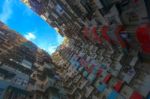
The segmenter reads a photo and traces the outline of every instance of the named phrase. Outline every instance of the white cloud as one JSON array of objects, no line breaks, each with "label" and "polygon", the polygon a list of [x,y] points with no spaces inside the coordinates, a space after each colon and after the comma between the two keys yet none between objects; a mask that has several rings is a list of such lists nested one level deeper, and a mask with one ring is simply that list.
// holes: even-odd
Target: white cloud
[{"label": "white cloud", "polygon": [[57,45],[52,45],[54,46],[50,46],[48,49],[48,53],[52,54],[53,53],[56,51],[57,47]]},{"label": "white cloud", "polygon": [[64,38],[59,35],[61,34],[57,34],[57,38],[56,36],[57,42],[59,45],[62,44],[62,43],[64,39]]},{"label": "white cloud", "polygon": [[7,23],[7,22],[10,17],[12,13],[11,4],[13,0],[5,0],[3,5],[2,6],[3,10],[2,8],[2,13],[0,13],[0,20],[5,23]]},{"label": "white cloud", "polygon": [[56,35],[56,40],[59,45],[62,44],[62,43],[64,39],[59,33],[59,29],[56,27],[54,27],[54,31],[55,30],[57,34]]},{"label": "white cloud", "polygon": [[59,32],[59,29],[56,27],[54,27],[54,30],[57,32]]},{"label": "white cloud", "polygon": [[56,42],[58,43],[54,44],[51,44],[48,48],[48,50],[47,50],[49,54],[50,54],[54,53],[59,45],[61,45],[64,39],[65,38],[61,37],[58,33],[56,36]]},{"label": "white cloud", "polygon": [[33,40],[37,38],[36,37],[33,33],[30,32],[26,34],[25,37],[25,38],[29,40]]},{"label": "white cloud", "polygon": [[63,37],[62,37],[58,34],[57,33],[56,40],[57,44],[51,45],[50,45],[48,49],[48,53],[52,54],[53,53],[54,53],[59,45],[61,45],[64,39]]}]

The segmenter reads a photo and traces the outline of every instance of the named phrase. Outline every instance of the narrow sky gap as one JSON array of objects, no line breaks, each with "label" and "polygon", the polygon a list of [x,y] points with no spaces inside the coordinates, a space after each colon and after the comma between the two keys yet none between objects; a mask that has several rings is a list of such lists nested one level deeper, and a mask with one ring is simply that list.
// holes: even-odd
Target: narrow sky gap
[{"label": "narrow sky gap", "polygon": [[49,53],[51,54],[56,50],[57,46],[58,46],[62,43],[63,39],[64,38],[60,36],[59,33],[58,33],[41,18],[33,11],[25,5],[19,0],[0,0],[0,21],[4,22],[7,25],[12,29],[15,30],[26,38],[34,43],[39,47],[45,50]]}]

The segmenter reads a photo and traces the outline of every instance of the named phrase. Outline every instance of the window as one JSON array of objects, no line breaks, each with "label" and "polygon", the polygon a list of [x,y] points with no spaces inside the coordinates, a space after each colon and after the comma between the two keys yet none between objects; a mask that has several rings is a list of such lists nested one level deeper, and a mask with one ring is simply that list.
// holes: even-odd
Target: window
[{"label": "window", "polygon": [[58,12],[61,16],[62,15],[64,11],[61,7],[61,6],[57,4],[56,7],[57,14]]},{"label": "window", "polygon": [[54,8],[54,3],[50,0],[48,4],[48,5],[50,8]]}]

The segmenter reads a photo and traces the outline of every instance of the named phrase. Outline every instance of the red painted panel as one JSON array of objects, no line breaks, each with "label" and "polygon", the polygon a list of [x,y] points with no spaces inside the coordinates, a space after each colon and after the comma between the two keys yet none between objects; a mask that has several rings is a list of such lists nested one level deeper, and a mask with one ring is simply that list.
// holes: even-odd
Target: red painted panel
[{"label": "red painted panel", "polygon": [[82,33],[83,31],[83,35],[87,40],[88,36],[89,28],[86,26],[85,25],[83,29]]},{"label": "red painted panel", "polygon": [[130,98],[131,99],[143,99],[142,96],[142,95],[135,91],[135,93],[134,91]]},{"label": "red painted panel", "polygon": [[137,28],[136,35],[139,42],[144,53],[150,53],[150,25],[146,24],[144,25],[143,25]]},{"label": "red painted panel", "polygon": [[111,74],[109,74],[104,78],[103,82],[107,84],[109,81],[111,77]]},{"label": "red painted panel", "polygon": [[107,34],[108,30],[108,26],[103,26],[101,31],[102,33],[102,37],[103,35],[104,39],[110,43],[111,43],[111,39],[110,38]]},{"label": "red painted panel", "polygon": [[103,70],[104,69],[100,68],[99,69],[97,73],[97,77],[98,77],[102,74]]},{"label": "red painted panel", "polygon": [[114,89],[118,92],[119,92],[123,84],[123,81],[119,81],[114,85]]},{"label": "red painted panel", "polygon": [[122,25],[118,25],[120,26],[116,27],[115,33],[120,44],[122,48],[126,48],[125,42],[124,42],[120,36],[120,32],[123,31],[124,31],[124,27]]},{"label": "red painted panel", "polygon": [[96,40],[96,42],[99,42],[97,43],[101,45],[102,44],[102,40],[101,39],[97,33],[97,27],[93,27],[92,31],[94,39],[93,37],[93,40]]}]

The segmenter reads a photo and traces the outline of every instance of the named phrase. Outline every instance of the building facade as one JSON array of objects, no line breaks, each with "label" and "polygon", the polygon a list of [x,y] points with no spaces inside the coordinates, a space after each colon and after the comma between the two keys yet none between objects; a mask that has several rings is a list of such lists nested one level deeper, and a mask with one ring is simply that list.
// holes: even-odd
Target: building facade
[{"label": "building facade", "polygon": [[[145,65],[139,63],[140,58],[139,55],[143,58],[145,55],[149,57],[150,53],[150,47],[148,43],[150,35],[149,34],[149,6],[148,8],[149,3],[148,0],[73,0],[34,0],[36,2],[41,3],[39,4],[33,3],[37,6],[44,4],[46,2],[44,7],[42,7],[43,12],[38,14],[52,26],[58,28],[60,34],[65,36],[69,38],[69,42],[65,45],[60,46],[55,54],[60,61],[55,62],[60,65],[57,69],[58,73],[62,76],[66,90],[70,99],[107,99],[113,99],[111,98],[120,99],[136,99],[137,97],[140,99],[148,97],[150,89],[143,87],[150,81],[146,79],[149,77],[149,73],[146,69],[149,64]],[[42,8],[38,9],[30,3],[32,0],[27,0],[32,9],[39,13]],[[140,66],[144,66],[142,70],[139,71]],[[143,77],[142,75],[147,75],[147,77]]]},{"label": "building facade", "polygon": [[[10,29],[2,23],[0,21],[0,99],[51,99],[55,97],[56,98],[66,99],[65,93],[64,93],[62,84],[60,83],[63,82],[59,79],[59,75],[56,74],[55,69],[55,65],[52,61],[51,57],[48,53],[41,49],[36,46],[36,45],[29,41],[24,38],[16,32]],[[54,93],[53,90],[57,90]]]},{"label": "building facade", "polygon": [[[142,99],[148,97],[150,89],[144,87],[149,81],[145,80],[150,76],[145,71],[136,69],[141,65],[139,62],[139,60],[136,52],[133,49],[132,55],[127,57],[121,49],[112,49],[100,48],[92,44],[87,44],[81,41],[83,43],[77,43],[76,40],[71,40],[65,45],[61,45],[53,55],[52,57],[58,61],[54,61],[59,65],[57,69],[58,74],[60,75],[63,80],[66,92],[68,93],[68,97],[71,99],[75,98],[76,99],[104,99],[108,98],[109,99],[113,98],[118,99],[125,99],[123,98],[132,99],[137,98]],[[148,75],[145,77],[139,78],[140,75],[140,77],[143,75]],[[142,65],[146,69],[148,65],[148,63],[146,66]],[[138,81],[140,82],[142,83],[138,83]]]}]

